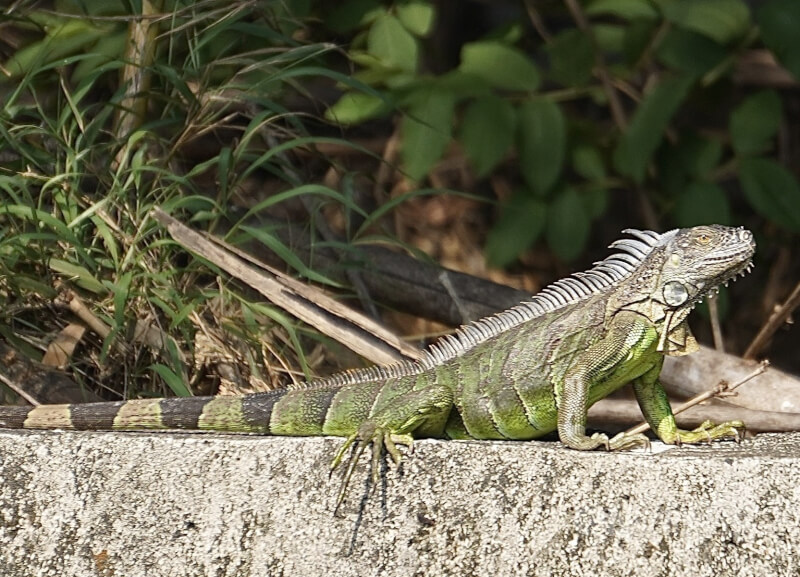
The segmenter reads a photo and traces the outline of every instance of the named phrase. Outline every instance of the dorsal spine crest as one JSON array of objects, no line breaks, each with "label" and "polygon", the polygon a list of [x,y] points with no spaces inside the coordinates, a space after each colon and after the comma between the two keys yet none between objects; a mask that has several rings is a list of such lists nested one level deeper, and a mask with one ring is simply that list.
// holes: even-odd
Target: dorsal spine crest
[{"label": "dorsal spine crest", "polygon": [[480,319],[456,329],[454,333],[443,337],[429,347],[420,361],[406,361],[386,366],[376,366],[347,371],[307,383],[306,387],[335,387],[420,374],[444,362],[457,357],[473,347],[523,323],[585,299],[614,286],[621,281],[631,276],[657,245],[674,237],[678,230],[661,233],[626,228],[623,232],[634,237],[617,240],[609,246],[617,251],[603,260],[596,262],[592,268],[586,271],[577,272],[546,287],[530,299],[494,315]]}]

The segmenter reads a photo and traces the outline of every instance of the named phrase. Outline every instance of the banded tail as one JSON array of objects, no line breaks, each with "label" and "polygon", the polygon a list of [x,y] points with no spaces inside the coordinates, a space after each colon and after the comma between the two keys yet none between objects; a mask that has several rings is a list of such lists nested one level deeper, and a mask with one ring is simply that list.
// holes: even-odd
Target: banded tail
[{"label": "banded tail", "polygon": [[10,428],[45,429],[99,430],[178,429],[222,430],[263,433],[269,433],[269,424],[275,402],[285,395],[265,393],[240,397],[199,397],[154,399],[78,404],[44,405],[32,408],[26,407],[0,407],[0,427]]},{"label": "banded tail", "polygon": [[240,396],[215,396],[149,399],[79,404],[43,405],[34,408],[0,406],[0,428],[91,430],[153,430],[178,429],[241,432],[278,435],[305,435],[336,434],[325,432],[331,402],[338,390],[333,388],[309,388],[294,390],[279,390]]},{"label": "banded tail", "polygon": [[[44,405],[33,407],[0,406],[0,428],[88,430],[199,430],[299,436],[320,435],[347,436],[356,431],[361,423],[368,418],[370,410],[383,391],[385,383],[352,377],[337,377],[293,389],[285,389],[239,396],[214,396],[148,399],[80,404]],[[373,376],[369,373],[357,377]]]}]

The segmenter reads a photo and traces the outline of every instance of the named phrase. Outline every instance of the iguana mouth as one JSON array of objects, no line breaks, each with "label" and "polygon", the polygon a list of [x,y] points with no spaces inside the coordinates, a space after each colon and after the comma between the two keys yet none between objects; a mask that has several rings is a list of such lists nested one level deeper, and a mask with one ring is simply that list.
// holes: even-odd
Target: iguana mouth
[{"label": "iguana mouth", "polygon": [[692,307],[708,297],[715,296],[719,294],[721,287],[728,287],[731,282],[737,280],[738,277],[743,277],[750,273],[754,266],[752,260],[749,260],[741,266],[731,270],[728,274],[726,274],[717,282],[711,286],[708,290],[700,292],[698,297],[693,304]]}]

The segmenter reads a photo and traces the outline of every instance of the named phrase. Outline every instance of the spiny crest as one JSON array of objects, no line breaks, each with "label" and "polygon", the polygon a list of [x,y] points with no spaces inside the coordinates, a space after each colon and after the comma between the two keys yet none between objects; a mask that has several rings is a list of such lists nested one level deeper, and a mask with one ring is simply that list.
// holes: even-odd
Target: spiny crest
[{"label": "spiny crest", "polygon": [[575,273],[544,288],[530,299],[499,313],[460,327],[452,334],[440,339],[426,350],[423,358],[417,362],[407,361],[385,366],[377,366],[346,371],[302,386],[315,387],[336,387],[414,375],[460,355],[475,346],[511,328],[568,305],[588,298],[630,276],[658,243],[672,239],[678,231],[674,230],[663,234],[626,228],[623,232],[634,237],[617,240],[609,246],[619,251],[600,261],[587,271]]},{"label": "spiny crest", "polygon": [[397,378],[419,373],[421,369],[420,363],[413,361],[402,361],[390,365],[380,366],[373,366],[355,369],[346,370],[332,375],[328,377],[312,381],[299,385],[299,388],[321,388],[330,387],[337,388],[352,384],[377,381],[382,381],[393,378]]},{"label": "spiny crest", "polygon": [[456,329],[455,333],[444,337],[429,347],[419,365],[426,369],[458,356],[470,348],[520,324],[568,305],[588,298],[630,276],[657,244],[675,237],[677,230],[661,234],[633,229],[626,229],[622,232],[635,237],[617,240],[609,246],[619,251],[596,263],[594,267],[584,272],[578,272],[547,286],[529,300],[501,312]]}]

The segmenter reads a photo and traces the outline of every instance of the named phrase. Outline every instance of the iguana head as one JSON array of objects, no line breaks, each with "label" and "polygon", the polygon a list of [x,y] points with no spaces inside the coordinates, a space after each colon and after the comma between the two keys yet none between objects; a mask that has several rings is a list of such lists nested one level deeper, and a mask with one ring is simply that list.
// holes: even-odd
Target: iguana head
[{"label": "iguana head", "polygon": [[655,286],[651,298],[671,309],[691,307],[708,295],[718,291],[719,286],[725,284],[737,275],[746,273],[752,265],[751,259],[755,251],[755,243],[751,232],[743,228],[734,228],[717,225],[708,225],[678,230],[662,235],[664,247],[659,281]]},{"label": "iguana head", "polygon": [[[628,304],[620,303],[622,308],[636,311],[647,316],[656,324],[662,337],[658,349],[671,354],[684,354],[697,346],[683,321],[695,305],[707,296],[716,293],[721,285],[726,285],[733,278],[748,271],[752,265],[751,259],[755,251],[755,243],[751,232],[741,227],[734,228],[717,225],[709,225],[675,230],[659,235],[657,240],[650,239],[652,250],[642,261],[636,272],[632,276],[627,296]],[[637,242],[621,240],[617,244],[626,251],[625,242]],[[626,231],[636,236],[639,231]],[[618,296],[624,300],[626,295]]]}]

